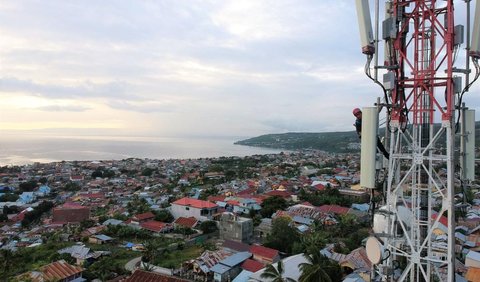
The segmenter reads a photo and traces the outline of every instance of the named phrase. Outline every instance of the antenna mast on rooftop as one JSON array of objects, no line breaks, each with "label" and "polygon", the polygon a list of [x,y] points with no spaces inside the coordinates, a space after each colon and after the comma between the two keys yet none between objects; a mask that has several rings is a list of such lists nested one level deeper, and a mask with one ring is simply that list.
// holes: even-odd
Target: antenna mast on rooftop
[{"label": "antenna mast on rooftop", "polygon": [[[375,35],[372,30],[369,0],[356,0],[357,12],[363,53],[368,57],[364,72],[381,90],[383,101],[377,104],[376,111],[364,111],[364,119],[373,116],[370,120],[378,122],[378,109],[386,109],[387,125],[390,157],[386,166],[388,172],[385,188],[383,206],[374,212],[374,235],[367,240],[367,252],[371,261],[375,264],[372,278],[376,281],[455,281],[455,192],[461,192],[473,178],[474,156],[475,116],[474,111],[468,110],[462,101],[463,96],[480,74],[478,60],[480,56],[480,5],[477,1],[473,21],[473,30],[471,34],[471,0],[457,1],[457,12],[461,12],[466,23],[462,25],[454,22],[454,1],[398,0],[382,1],[374,0]],[[375,143],[376,137],[364,139],[362,130],[362,186],[369,189],[378,188],[368,180],[375,178],[375,160],[381,158],[376,156],[375,145],[364,145],[372,150],[364,150],[363,142]],[[455,156],[458,152],[461,156],[460,171],[456,169]],[[378,49],[384,51],[383,63],[378,62]],[[380,21],[379,11],[382,6],[385,17]],[[475,66],[475,72],[471,73],[470,62]],[[446,236],[437,236],[442,228]],[[455,139],[460,139],[460,146],[455,146]],[[362,127],[369,129],[364,120]],[[466,48],[462,46],[466,37]],[[461,146],[461,152],[454,151]],[[374,160],[370,163],[363,159]],[[373,169],[364,168],[371,165]]]}]

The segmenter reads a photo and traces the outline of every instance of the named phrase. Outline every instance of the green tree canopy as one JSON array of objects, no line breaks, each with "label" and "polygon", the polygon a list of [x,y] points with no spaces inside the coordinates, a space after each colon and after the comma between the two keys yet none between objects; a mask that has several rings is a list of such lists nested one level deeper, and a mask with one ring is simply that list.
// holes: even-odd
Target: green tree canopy
[{"label": "green tree canopy", "polygon": [[163,222],[169,223],[173,222],[174,218],[171,213],[167,210],[160,210],[155,212],[155,220]]},{"label": "green tree canopy", "polygon": [[262,202],[261,206],[262,208],[260,212],[263,217],[271,217],[273,213],[274,213],[279,210],[284,210],[288,205],[285,199],[279,196],[274,196],[266,199]]},{"label": "green tree canopy", "polygon": [[299,278],[299,282],[338,282],[342,281],[342,272],[340,266],[335,262],[330,260],[326,257],[321,254],[317,248],[312,248],[303,256],[306,258],[307,262],[300,264],[301,274]]},{"label": "green tree canopy", "polygon": [[199,229],[205,234],[213,233],[214,232],[218,230],[218,228],[215,221],[205,221],[200,224]]},{"label": "green tree canopy", "polygon": [[270,279],[271,281],[272,282],[295,282],[295,280],[291,278],[287,277],[283,277],[284,271],[284,266],[282,261],[280,260],[277,264],[277,268],[276,268],[271,264],[267,265],[265,271],[259,276],[262,278]]},{"label": "green tree canopy", "polygon": [[300,237],[299,232],[291,224],[291,220],[286,217],[280,217],[274,219],[272,223],[272,228],[271,233],[267,236],[266,241],[264,245],[271,248],[290,254],[292,253],[292,248],[295,242],[300,242]]}]

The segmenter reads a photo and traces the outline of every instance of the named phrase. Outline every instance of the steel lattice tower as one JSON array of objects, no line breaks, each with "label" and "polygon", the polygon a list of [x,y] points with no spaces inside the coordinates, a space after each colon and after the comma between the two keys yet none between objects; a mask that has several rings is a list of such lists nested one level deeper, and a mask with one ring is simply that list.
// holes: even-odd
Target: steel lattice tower
[{"label": "steel lattice tower", "polygon": [[[455,168],[454,164],[455,134],[462,96],[471,85],[469,81],[469,51],[477,70],[475,81],[478,77],[478,50],[471,51],[468,42],[465,69],[461,70],[454,67],[455,59],[463,39],[463,26],[454,26],[454,0],[441,1],[427,0],[408,1],[404,0],[385,1],[385,19],[382,23],[382,36],[384,44],[385,60],[382,66],[377,65],[379,58],[375,57],[374,78],[370,73],[373,56],[378,49],[378,0],[376,2],[376,41],[371,31],[369,15],[368,0],[356,0],[362,43],[362,50],[367,56],[366,74],[381,87],[384,93],[382,107],[387,109],[386,127],[388,134],[390,156],[387,167],[387,178],[384,193],[384,205],[381,211],[385,219],[380,231],[376,231],[374,244],[379,244],[378,261],[373,279],[385,281],[442,281],[455,281]],[[435,231],[446,225],[447,244],[439,241]],[[383,71],[383,84],[377,80],[378,70]],[[469,19],[470,0],[465,0]],[[467,20],[467,42],[469,36],[469,20]],[[464,79],[466,87],[461,91],[461,84]],[[373,257],[378,257],[374,251]]]},{"label": "steel lattice tower", "polygon": [[[404,258],[405,267],[399,281],[431,281],[433,273],[441,280],[438,267],[448,264],[448,276],[454,275],[455,265],[455,229],[453,152],[454,148],[454,108],[453,73],[454,29],[453,1],[448,1],[440,9],[436,1],[394,1],[392,7],[392,16],[398,24],[397,36],[386,45],[391,51],[387,64],[398,67],[388,72],[394,73],[396,83],[391,92],[392,105],[391,110],[390,159],[387,186],[387,211],[398,214],[397,203],[410,210],[413,219],[410,226],[399,220],[395,222],[390,221],[388,227],[393,236],[385,239],[385,247],[391,252],[391,257],[385,263],[391,265],[394,259],[398,261]],[[446,249],[433,245],[432,234],[444,214],[448,217],[448,241]],[[398,231],[393,229],[401,229],[402,238],[401,242],[393,238]],[[440,177],[437,167],[447,169],[446,177]],[[440,201],[440,212],[435,217],[433,208]],[[437,142],[442,139],[446,141],[445,148],[440,148]],[[439,116],[441,125],[438,129],[433,126]],[[409,193],[411,198],[409,203],[404,199]],[[409,127],[406,127],[408,119],[412,119]],[[404,165],[404,169],[401,174],[397,174]]]}]

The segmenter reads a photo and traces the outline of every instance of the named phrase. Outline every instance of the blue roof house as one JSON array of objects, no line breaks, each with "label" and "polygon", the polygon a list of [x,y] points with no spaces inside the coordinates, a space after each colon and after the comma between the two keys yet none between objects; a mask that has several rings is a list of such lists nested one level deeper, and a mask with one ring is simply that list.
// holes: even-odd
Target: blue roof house
[{"label": "blue roof house", "polygon": [[24,192],[18,197],[20,198],[16,201],[22,204],[28,204],[34,202],[36,199],[34,192]]},{"label": "blue roof house", "polygon": [[240,213],[245,213],[245,214],[249,213],[251,209],[257,211],[261,210],[261,207],[255,200],[247,198],[245,199],[241,199],[238,206],[234,206],[233,212]]},{"label": "blue roof house", "polygon": [[214,273],[214,282],[221,282],[232,281],[242,270],[240,266],[243,262],[252,256],[252,254],[248,252],[239,252],[222,260],[210,269]]},{"label": "blue roof house", "polygon": [[41,185],[36,193],[39,196],[45,196],[50,194],[51,190],[51,188],[50,187],[46,185],[42,185],[42,187]]}]

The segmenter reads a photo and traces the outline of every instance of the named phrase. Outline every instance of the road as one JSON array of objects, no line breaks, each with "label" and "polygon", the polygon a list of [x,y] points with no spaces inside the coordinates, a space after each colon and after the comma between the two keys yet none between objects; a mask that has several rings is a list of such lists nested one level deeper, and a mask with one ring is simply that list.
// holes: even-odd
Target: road
[{"label": "road", "polygon": [[140,256],[141,257],[137,257],[131,260],[125,264],[125,269],[128,271],[133,272],[136,268],[137,266],[140,262],[142,257]]}]

